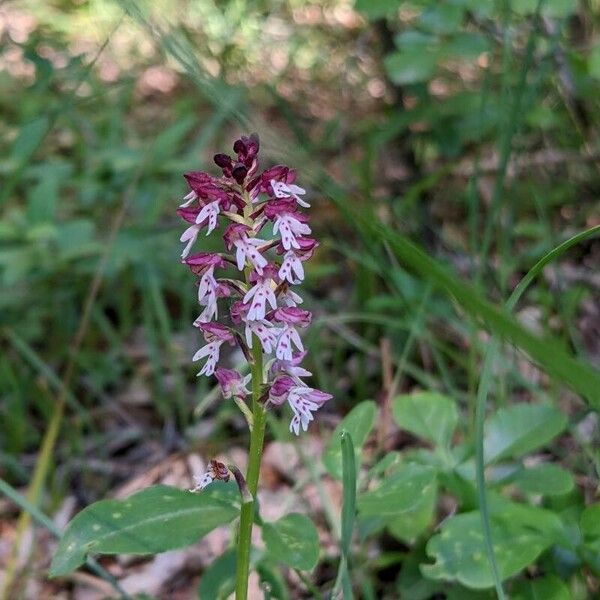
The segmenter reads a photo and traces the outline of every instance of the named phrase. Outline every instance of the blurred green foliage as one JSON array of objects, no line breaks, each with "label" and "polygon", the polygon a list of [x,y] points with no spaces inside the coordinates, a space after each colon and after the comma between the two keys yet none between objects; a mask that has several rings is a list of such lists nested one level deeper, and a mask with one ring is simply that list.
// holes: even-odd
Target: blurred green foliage
[{"label": "blurred green foliage", "polygon": [[[307,281],[317,321],[307,340],[316,385],[335,394],[330,417],[352,433],[357,454],[371,471],[360,480],[359,511],[366,512],[386,485],[415,476],[435,480],[404,520],[397,515],[376,524],[358,523],[362,536],[396,544],[358,569],[364,596],[427,598],[441,590],[437,578],[479,588],[493,584],[486,562],[479,570],[454,559],[444,539],[478,526],[474,487],[473,462],[475,395],[488,333],[507,336],[507,322],[549,339],[547,356],[556,348],[586,369],[598,364],[598,240],[587,239],[544,271],[517,308],[517,317],[486,321],[467,300],[472,292],[500,310],[512,288],[540,257],[572,234],[599,223],[600,6],[596,0],[411,1],[389,0],[265,1],[23,1],[1,5],[0,132],[0,327],[3,359],[0,363],[0,469],[7,480],[25,486],[54,406],[65,366],[72,357],[77,375],[67,397],[68,411],[43,505],[52,511],[68,489],[75,489],[82,504],[98,498],[124,477],[95,470],[85,459],[123,460],[133,469],[148,440],[159,440],[165,452],[178,448],[221,449],[242,430],[240,417],[192,373],[194,294],[188,271],[178,264],[180,223],[173,213],[185,188],[180,174],[189,169],[210,169],[210,156],[235,135],[256,128],[263,141],[265,160],[296,165],[314,200],[314,224],[323,242]],[[531,352],[512,337],[496,362],[490,396],[500,409],[488,422],[512,450],[498,450],[497,457],[514,460],[507,473],[494,464],[492,517],[503,500],[539,516],[547,508],[568,531],[560,540],[537,534],[526,561],[499,559],[502,575],[513,576],[528,566],[532,581],[519,574],[509,585],[516,597],[583,597],[598,590],[597,536],[583,507],[590,490],[572,481],[597,481],[600,462],[596,424],[591,436],[586,425],[596,414],[566,388],[574,383],[549,368],[541,353],[533,358],[553,376],[547,379],[520,351]],[[381,401],[412,387],[428,390],[425,402],[445,404],[432,423],[396,401],[392,410],[399,427],[420,439],[415,449],[387,451],[388,427],[374,421],[374,404],[357,404],[370,397]],[[80,352],[70,352],[92,280],[101,268],[102,282]],[[531,410],[548,411],[551,424],[541,442],[528,427],[540,416],[515,416],[517,401],[532,401]],[[341,478],[342,452],[335,432],[317,469]],[[425,250],[437,271],[419,268],[415,254],[400,251],[404,239]],[[432,527],[448,515],[438,496],[442,488],[459,509],[431,539]],[[495,518],[491,532],[503,549],[515,532]],[[545,461],[537,470],[520,462],[543,445]],[[469,593],[455,583],[443,587],[449,598]],[[434,273],[442,273],[464,296],[446,290]],[[377,448],[369,446],[370,424],[376,425]],[[267,561],[263,579],[279,577]],[[368,492],[384,473],[392,478]],[[286,441],[274,421],[272,435]],[[396,568],[387,580],[386,565]]]}]

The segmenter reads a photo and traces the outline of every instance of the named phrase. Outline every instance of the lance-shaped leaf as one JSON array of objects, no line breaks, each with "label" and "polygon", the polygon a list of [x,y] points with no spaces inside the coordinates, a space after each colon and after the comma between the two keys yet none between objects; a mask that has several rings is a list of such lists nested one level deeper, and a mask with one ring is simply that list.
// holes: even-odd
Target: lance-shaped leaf
[{"label": "lance-shaped leaf", "polygon": [[239,513],[235,501],[235,486],[216,483],[203,492],[198,494],[163,485],[154,486],[141,491],[124,500],[102,500],[89,506],[76,515],[66,528],[51,566],[50,575],[54,577],[66,574],[80,566],[85,560],[87,554],[110,554],[115,553],[152,554],[183,547],[195,543],[216,527],[230,522]]}]

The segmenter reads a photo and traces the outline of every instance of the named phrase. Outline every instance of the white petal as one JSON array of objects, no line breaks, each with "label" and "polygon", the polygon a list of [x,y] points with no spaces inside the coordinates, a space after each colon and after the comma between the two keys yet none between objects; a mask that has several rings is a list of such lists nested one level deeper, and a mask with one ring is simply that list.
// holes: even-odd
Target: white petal
[{"label": "white petal", "polygon": [[210,354],[213,350],[212,346],[214,345],[210,343],[204,346],[197,351],[194,355],[192,359],[194,361],[200,360],[202,358]]},{"label": "white petal", "polygon": [[290,423],[290,432],[291,432],[295,433],[298,437],[299,434],[300,422],[298,415],[294,415]]},{"label": "white petal", "polygon": [[184,202],[180,204],[180,208],[185,208],[190,206],[197,197],[196,193],[192,190],[183,198]]},{"label": "white petal", "polygon": [[253,287],[248,290],[244,296],[243,301],[243,303],[248,303],[253,296],[255,295],[258,288],[260,284],[255,284]]},{"label": "white petal", "polygon": [[238,270],[242,271],[244,269],[246,256],[245,250],[241,244],[236,244],[236,261],[238,269]]},{"label": "white petal", "polygon": [[192,226],[186,230],[180,239],[181,242],[188,241],[188,242],[181,254],[181,258],[186,258],[189,254],[193,245],[197,239],[198,231],[198,226]]},{"label": "white petal", "polygon": [[291,339],[295,344],[299,351],[304,351],[304,348],[300,337],[296,329],[292,328],[291,329]]}]

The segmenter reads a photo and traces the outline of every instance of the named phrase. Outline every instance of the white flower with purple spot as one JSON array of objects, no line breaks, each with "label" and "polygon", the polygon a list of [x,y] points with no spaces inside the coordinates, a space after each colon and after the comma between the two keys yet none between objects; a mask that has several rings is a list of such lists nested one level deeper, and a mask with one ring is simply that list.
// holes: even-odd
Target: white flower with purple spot
[{"label": "white flower with purple spot", "polygon": [[254,284],[246,293],[243,299],[243,303],[250,303],[249,309],[247,315],[247,319],[251,321],[256,321],[264,319],[266,315],[266,305],[269,304],[274,311],[277,307],[277,299],[275,293],[276,284],[274,280],[276,276],[276,272],[274,268],[270,266],[264,269],[263,273],[252,278]]},{"label": "white flower with purple spot", "polygon": [[269,391],[268,400],[275,405],[280,405],[287,401],[293,411],[294,415],[290,423],[290,431],[298,435],[301,428],[306,431],[311,420],[314,419],[313,413],[319,409],[325,402],[332,398],[331,395],[309,387],[304,385],[298,385],[294,379],[285,375],[276,378]]},{"label": "white flower with purple spot", "polygon": [[248,348],[253,348],[253,335],[256,335],[260,342],[264,352],[268,354],[271,354],[277,343],[280,328],[275,327],[268,321],[264,319],[258,320],[247,320],[245,326],[245,337]]},{"label": "white flower with purple spot", "polygon": [[306,194],[306,190],[294,184],[288,184],[281,181],[271,180],[270,182],[274,195],[278,198],[294,198],[299,205],[305,208],[309,208],[311,205],[298,196]]},{"label": "white flower with purple spot", "polygon": [[273,319],[277,322],[282,323],[283,327],[276,346],[276,357],[281,360],[292,361],[293,357],[293,345],[301,352],[305,351],[302,342],[296,327],[306,327],[310,324],[312,316],[310,312],[296,307],[287,307],[275,310],[273,314]]},{"label": "white flower with purple spot", "polygon": [[197,361],[203,358],[207,358],[206,362],[197,376],[204,375],[210,376],[214,373],[220,356],[220,349],[223,343],[227,342],[234,344],[234,337],[228,328],[216,323],[198,323],[196,326],[203,331],[206,345],[199,349],[193,357],[193,361]]},{"label": "white flower with purple spot", "polygon": [[206,232],[207,237],[217,226],[218,222],[218,217],[220,213],[220,201],[216,200],[208,203],[201,209],[196,218],[196,223],[199,224],[206,220],[208,224],[207,233]]}]

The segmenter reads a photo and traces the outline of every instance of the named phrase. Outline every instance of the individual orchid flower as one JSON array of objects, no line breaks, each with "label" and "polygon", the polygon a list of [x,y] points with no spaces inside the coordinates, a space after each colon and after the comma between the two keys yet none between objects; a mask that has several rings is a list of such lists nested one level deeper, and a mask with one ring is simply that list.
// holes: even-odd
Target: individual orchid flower
[{"label": "individual orchid flower", "polygon": [[286,307],[274,310],[273,319],[277,322],[284,324],[276,346],[276,357],[281,360],[292,361],[293,357],[293,344],[302,353],[304,349],[299,333],[295,327],[307,327],[310,323],[312,316],[310,312],[296,307]]},{"label": "individual orchid flower", "polygon": [[294,415],[290,423],[290,431],[299,436],[300,427],[305,432],[310,422],[314,419],[313,413],[332,397],[331,395],[303,385],[299,385],[291,376],[283,375],[275,379],[270,389],[268,397],[268,401],[275,405],[281,405],[287,401],[292,410]]},{"label": "individual orchid flower", "polygon": [[223,236],[228,250],[232,250],[234,246],[236,249],[236,263],[239,271],[244,270],[247,259],[258,274],[262,274],[264,268],[268,263],[267,259],[261,254],[258,248],[266,243],[266,241],[247,235],[252,229],[246,225],[238,223],[232,223],[227,228]]},{"label": "individual orchid flower", "polygon": [[297,383],[302,384],[300,377],[308,377],[312,375],[312,373],[300,365],[307,353],[306,350],[302,352],[293,353],[291,360],[285,360],[277,359],[272,362],[269,371],[270,376],[273,380],[280,375],[290,375]]},{"label": "individual orchid flower", "polygon": [[229,481],[230,477],[229,469],[222,463],[214,459],[211,460],[207,471],[201,475],[194,475],[193,480],[195,484],[194,488],[189,491],[194,492],[203,490],[208,485],[214,481],[218,480],[226,482]]},{"label": "individual orchid flower", "polygon": [[279,181],[271,180],[270,183],[274,193],[277,198],[294,198],[299,205],[305,208],[309,208],[310,204],[301,199],[299,196],[306,193],[305,189],[293,184],[289,184]]},{"label": "individual orchid flower", "polygon": [[218,381],[224,398],[227,399],[235,397],[242,399],[246,397],[250,393],[246,386],[251,382],[251,375],[249,374],[243,378],[241,374],[234,370],[233,370],[220,367],[216,369],[214,374]]},{"label": "individual orchid flower", "polygon": [[214,373],[220,356],[220,349],[222,344],[226,342],[233,344],[235,338],[228,328],[217,323],[198,323],[197,327],[203,331],[206,344],[195,353],[192,360],[196,361],[206,357],[207,361],[197,376],[204,375],[210,376]]},{"label": "individual orchid flower", "polygon": [[271,264],[269,268],[265,268],[261,274],[257,274],[249,279],[255,284],[246,293],[243,299],[244,303],[250,303],[247,319],[251,321],[260,320],[264,319],[266,314],[266,306],[267,301],[273,310],[277,308],[277,301],[275,293],[275,279],[277,276],[277,271]]},{"label": "individual orchid flower", "polygon": [[307,220],[306,216],[297,212],[296,204],[292,199],[271,200],[264,206],[264,213],[267,218],[273,221],[273,235],[281,234],[281,242],[285,250],[289,250],[292,248],[300,249],[299,237],[309,235],[311,231],[310,227],[306,224]]}]

